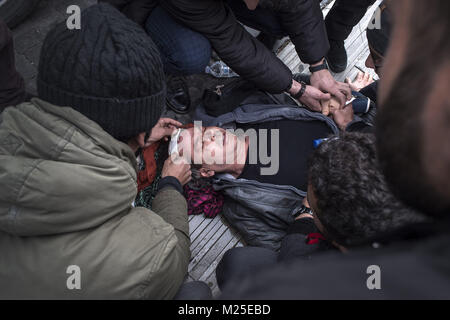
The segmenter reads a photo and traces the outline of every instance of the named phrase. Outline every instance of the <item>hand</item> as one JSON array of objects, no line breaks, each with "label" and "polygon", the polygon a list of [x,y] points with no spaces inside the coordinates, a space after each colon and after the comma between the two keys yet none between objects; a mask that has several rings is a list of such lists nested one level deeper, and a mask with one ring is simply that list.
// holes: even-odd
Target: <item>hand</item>
[{"label": "hand", "polygon": [[347,83],[350,87],[352,91],[356,91],[358,92],[362,89],[374,82],[373,78],[370,73],[367,73],[359,72],[357,76],[353,82],[348,78],[345,79],[345,83]]},{"label": "hand", "polygon": [[191,179],[191,167],[185,159],[182,156],[172,155],[165,161],[162,171],[162,178],[169,176],[175,177],[181,184],[183,186],[188,183]]},{"label": "hand", "polygon": [[151,133],[149,139],[144,143],[146,143],[146,147],[154,143],[163,139],[168,140],[168,139],[177,128],[182,126],[183,125],[179,122],[175,120],[168,118],[161,118],[153,128],[152,127]]},{"label": "hand", "polygon": [[[323,106],[331,99],[331,95],[324,93],[317,89],[311,86],[307,85],[305,92],[299,101],[311,110],[318,112],[322,112]],[[297,94],[301,89],[301,84],[294,80],[293,79],[293,84],[289,94],[293,95]]]},{"label": "hand", "polygon": [[350,104],[341,109],[336,109],[332,110],[332,115],[333,119],[339,128],[343,131],[345,131],[347,127],[354,119],[354,112],[352,104]]},{"label": "hand", "polygon": [[323,92],[329,93],[338,100],[341,108],[345,105],[346,101],[350,100],[352,96],[350,86],[347,84],[338,82],[332,77],[331,73],[327,70],[323,70],[315,72],[311,76],[311,85],[316,88]]}]

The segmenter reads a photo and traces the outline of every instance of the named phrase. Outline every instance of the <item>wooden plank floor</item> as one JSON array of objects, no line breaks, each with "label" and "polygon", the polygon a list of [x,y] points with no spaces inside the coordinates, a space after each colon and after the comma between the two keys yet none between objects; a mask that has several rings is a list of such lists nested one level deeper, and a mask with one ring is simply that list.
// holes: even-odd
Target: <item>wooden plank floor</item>
[{"label": "wooden plank floor", "polygon": [[[213,219],[204,218],[203,216],[193,216],[189,217],[191,242],[191,260],[188,270],[189,272],[187,281],[199,280],[204,281],[211,287],[214,296],[217,296],[220,292],[217,286],[215,271],[217,265],[225,252],[234,247],[244,245],[238,233],[228,227],[226,221],[219,215]],[[365,31],[368,24],[379,1],[368,12],[346,41],[346,46],[349,58],[349,65],[345,72],[334,75],[337,80],[342,81],[347,77],[353,80],[358,72],[355,65],[369,71],[365,66],[365,61],[369,53]],[[278,53],[279,58],[285,62],[291,69],[294,73],[299,72],[304,72],[308,69],[300,60],[297,55],[294,47],[290,42],[282,43],[283,49]],[[332,2],[324,8],[324,15],[328,13],[333,3]]]}]

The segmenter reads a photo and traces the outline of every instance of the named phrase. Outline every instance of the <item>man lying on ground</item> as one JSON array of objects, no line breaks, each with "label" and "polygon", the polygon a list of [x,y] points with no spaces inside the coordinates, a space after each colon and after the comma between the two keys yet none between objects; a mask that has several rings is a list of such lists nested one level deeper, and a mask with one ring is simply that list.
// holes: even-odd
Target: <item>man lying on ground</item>
[{"label": "man lying on ground", "polygon": [[[222,213],[232,226],[239,231],[248,245],[267,247],[278,251],[288,226],[294,222],[293,214],[299,210],[307,191],[308,157],[314,149],[315,142],[339,133],[339,127],[328,117],[302,108],[285,106],[280,108],[269,105],[246,105],[238,108],[232,113],[214,119],[216,126],[196,127],[181,131],[178,141],[178,148],[192,165],[194,181],[200,179],[213,186],[215,190],[226,196]],[[368,126],[358,120],[347,125],[348,131],[359,130]],[[235,132],[218,127],[222,121],[231,121],[228,125],[234,125]],[[349,106],[345,109],[353,109]]]}]

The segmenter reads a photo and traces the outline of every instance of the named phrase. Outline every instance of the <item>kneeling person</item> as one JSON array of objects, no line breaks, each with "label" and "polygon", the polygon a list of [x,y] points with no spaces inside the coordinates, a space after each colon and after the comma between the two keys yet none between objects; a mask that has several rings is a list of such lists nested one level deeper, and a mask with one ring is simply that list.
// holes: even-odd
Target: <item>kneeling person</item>
[{"label": "kneeling person", "polygon": [[169,299],[174,297],[185,278],[190,257],[188,224],[186,202],[179,190],[189,179],[190,168],[188,164],[174,165],[169,158],[165,165],[159,191],[156,196],[152,210],[132,207],[137,192],[135,147],[142,147],[149,143],[143,139],[151,130],[149,142],[165,137],[167,120],[159,121],[165,102],[165,88],[163,66],[157,49],[150,38],[136,25],[111,6],[103,4],[90,7],[82,13],[83,29],[78,31],[68,30],[65,23],[59,24],[48,33],[41,52],[38,79],[39,98],[4,110],[0,123],[0,281],[0,298],[7,299]]}]

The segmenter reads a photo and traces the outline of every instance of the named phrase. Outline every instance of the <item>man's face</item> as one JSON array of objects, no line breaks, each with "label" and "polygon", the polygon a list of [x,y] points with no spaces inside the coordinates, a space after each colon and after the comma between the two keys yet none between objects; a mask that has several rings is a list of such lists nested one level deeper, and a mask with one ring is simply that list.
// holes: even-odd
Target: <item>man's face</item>
[{"label": "man's face", "polygon": [[178,140],[178,149],[183,150],[183,154],[188,153],[193,164],[201,164],[205,167],[216,172],[224,172],[228,166],[243,162],[238,155],[244,154],[239,146],[242,146],[242,140],[235,135],[219,127],[195,127],[183,131]]},{"label": "man's face", "polygon": [[367,58],[365,63],[366,67],[373,69],[377,74],[381,74],[381,70],[383,65],[384,59],[384,58],[371,49],[368,58]]}]

